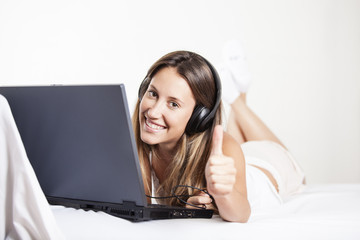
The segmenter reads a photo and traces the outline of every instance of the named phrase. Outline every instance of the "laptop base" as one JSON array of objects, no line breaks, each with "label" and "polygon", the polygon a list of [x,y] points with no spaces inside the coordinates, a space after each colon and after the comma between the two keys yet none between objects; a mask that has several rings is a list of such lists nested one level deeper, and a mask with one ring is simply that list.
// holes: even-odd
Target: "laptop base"
[{"label": "laptop base", "polygon": [[71,207],[77,209],[90,210],[97,211],[101,211],[111,215],[129,220],[135,222],[145,221],[149,220],[170,219],[193,218],[212,218],[213,210],[195,209],[189,209],[181,207],[176,207],[164,205],[150,205],[146,207],[142,206],[138,206],[133,202],[128,202],[124,201],[123,204],[117,204],[97,202],[85,201],[80,200],[76,199],[68,199],[52,197],[47,197],[48,202],[52,205],[61,205],[67,207]]}]

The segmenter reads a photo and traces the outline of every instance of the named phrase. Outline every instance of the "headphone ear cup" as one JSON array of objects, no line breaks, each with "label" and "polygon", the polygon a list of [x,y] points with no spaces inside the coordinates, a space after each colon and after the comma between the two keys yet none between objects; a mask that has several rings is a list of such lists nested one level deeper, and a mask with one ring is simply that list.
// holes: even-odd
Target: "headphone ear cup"
[{"label": "headphone ear cup", "polygon": [[202,132],[209,128],[216,116],[217,111],[221,102],[221,82],[218,74],[216,70],[212,65],[210,62],[208,62],[204,57],[203,59],[207,64],[211,71],[215,84],[216,90],[216,94],[215,103],[211,111],[207,108],[201,105],[200,106],[196,106],[190,119],[188,122],[186,129],[186,133],[190,135],[195,133]]},{"label": "headphone ear cup", "polygon": [[200,105],[199,105],[197,106],[196,106],[187,124],[186,129],[186,133],[190,135],[195,134],[193,133],[201,132],[206,128],[207,124],[208,123],[204,122],[210,111],[209,109],[204,106]]}]

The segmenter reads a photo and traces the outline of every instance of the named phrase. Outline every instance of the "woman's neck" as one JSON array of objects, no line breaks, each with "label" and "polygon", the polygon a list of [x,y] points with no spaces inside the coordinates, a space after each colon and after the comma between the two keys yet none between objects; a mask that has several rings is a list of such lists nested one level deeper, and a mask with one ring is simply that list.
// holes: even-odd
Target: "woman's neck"
[{"label": "woman's neck", "polygon": [[154,151],[152,162],[152,167],[160,183],[163,183],[167,177],[166,175],[167,169],[173,159],[175,151],[170,151],[162,150],[162,149],[158,147],[154,149],[155,153]]}]

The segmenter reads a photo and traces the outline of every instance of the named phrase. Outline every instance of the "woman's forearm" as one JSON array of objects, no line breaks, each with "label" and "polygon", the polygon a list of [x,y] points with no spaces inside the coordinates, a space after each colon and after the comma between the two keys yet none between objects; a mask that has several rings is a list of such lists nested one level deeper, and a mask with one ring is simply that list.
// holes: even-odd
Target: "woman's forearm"
[{"label": "woman's forearm", "polygon": [[251,211],[249,203],[246,197],[234,189],[231,194],[229,194],[225,196],[219,196],[215,198],[215,201],[217,205],[219,212],[220,215],[224,220],[232,222],[239,222],[243,223],[247,222],[250,216]]}]

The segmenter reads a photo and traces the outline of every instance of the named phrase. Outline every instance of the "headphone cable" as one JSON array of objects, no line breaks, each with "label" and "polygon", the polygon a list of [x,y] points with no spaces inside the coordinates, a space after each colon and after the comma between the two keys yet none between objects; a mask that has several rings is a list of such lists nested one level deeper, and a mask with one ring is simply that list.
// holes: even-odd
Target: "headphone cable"
[{"label": "headphone cable", "polygon": [[214,203],[214,198],[208,192],[206,189],[201,189],[193,186],[185,185],[176,185],[172,190],[172,195],[170,196],[154,196],[146,195],[146,197],[156,199],[161,199],[176,198],[181,202],[187,205],[200,209],[206,209],[206,207],[200,207],[196,205],[190,203],[180,198],[183,197],[190,197],[195,196],[194,194],[190,195],[179,195],[175,194],[176,189],[180,187],[182,187],[191,188],[202,192],[208,195],[212,200]]}]

